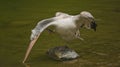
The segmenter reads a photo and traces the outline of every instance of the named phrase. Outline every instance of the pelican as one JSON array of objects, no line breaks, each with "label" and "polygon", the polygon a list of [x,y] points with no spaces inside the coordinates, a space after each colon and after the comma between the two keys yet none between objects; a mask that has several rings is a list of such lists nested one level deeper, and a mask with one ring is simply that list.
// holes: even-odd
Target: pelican
[{"label": "pelican", "polygon": [[55,32],[62,36],[63,39],[68,40],[76,39],[77,38],[81,40],[85,40],[84,39],[80,37],[80,33],[79,29],[83,27],[87,28],[88,29],[93,29],[95,32],[96,30],[97,23],[96,25],[93,15],[89,12],[85,11],[81,11],[83,12],[79,12],[81,13],[77,15],[70,15],[66,13],[60,12],[56,12],[55,17],[50,18],[42,20],[39,22],[38,23],[34,29],[32,31],[30,39],[31,40],[29,44],[29,46],[27,50],[23,61],[24,64],[32,48],[40,35],[46,28],[52,25],[53,26],[55,26]]}]

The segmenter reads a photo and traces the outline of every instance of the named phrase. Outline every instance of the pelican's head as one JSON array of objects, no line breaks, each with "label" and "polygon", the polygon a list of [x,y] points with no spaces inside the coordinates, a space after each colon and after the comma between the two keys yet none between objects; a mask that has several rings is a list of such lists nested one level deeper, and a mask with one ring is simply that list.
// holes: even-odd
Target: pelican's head
[{"label": "pelican's head", "polygon": [[80,19],[81,17],[84,25],[87,29],[93,29],[95,32],[96,30],[97,25],[94,18],[91,13],[86,11],[82,11],[80,14]]}]

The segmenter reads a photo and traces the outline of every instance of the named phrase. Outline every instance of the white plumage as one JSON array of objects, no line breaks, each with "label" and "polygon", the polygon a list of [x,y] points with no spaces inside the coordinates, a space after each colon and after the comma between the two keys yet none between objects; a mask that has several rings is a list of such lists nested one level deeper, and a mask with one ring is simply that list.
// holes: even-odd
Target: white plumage
[{"label": "white plumage", "polygon": [[59,12],[56,13],[55,17],[50,18],[42,20],[43,21],[38,22],[38,23],[34,29],[32,31],[31,38],[30,36],[31,41],[27,51],[25,57],[23,61],[23,63],[25,62],[33,46],[37,39],[44,30],[48,27],[52,25],[55,26],[55,32],[56,32],[60,35],[61,35],[63,39],[67,40],[71,40],[77,38],[83,40],[80,36],[80,32],[79,29],[83,27],[86,27],[88,29],[92,29],[96,30],[96,26],[97,26],[94,20],[94,18],[91,13],[87,12],[88,11],[84,11],[79,14],[77,15],[70,15],[65,13]]}]

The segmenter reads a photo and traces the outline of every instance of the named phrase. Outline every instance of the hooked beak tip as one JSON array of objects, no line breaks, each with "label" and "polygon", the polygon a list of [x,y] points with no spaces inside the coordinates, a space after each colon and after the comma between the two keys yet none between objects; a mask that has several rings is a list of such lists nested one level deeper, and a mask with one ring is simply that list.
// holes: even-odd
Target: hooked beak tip
[{"label": "hooked beak tip", "polygon": [[92,28],[95,32],[96,30],[97,24],[94,22],[96,21],[92,22],[91,23],[91,30]]}]

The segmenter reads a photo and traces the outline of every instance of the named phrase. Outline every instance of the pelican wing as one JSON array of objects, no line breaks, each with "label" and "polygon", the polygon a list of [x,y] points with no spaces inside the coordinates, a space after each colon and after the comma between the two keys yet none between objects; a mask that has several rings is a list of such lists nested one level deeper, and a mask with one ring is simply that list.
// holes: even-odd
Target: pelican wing
[{"label": "pelican wing", "polygon": [[49,26],[53,24],[51,23],[56,20],[53,18],[48,18],[50,19],[46,19],[39,22],[38,23],[34,29],[33,28],[32,33],[30,39],[33,40],[41,33],[43,33],[41,32]]},{"label": "pelican wing", "polygon": [[32,48],[39,37],[42,31],[48,27],[49,26],[53,24],[51,23],[55,21],[55,19],[53,18],[49,18],[51,19],[46,19],[39,22],[36,27],[32,30],[31,39],[31,41],[30,42],[27,50],[24,58],[23,63],[25,62],[28,56],[29,55]]}]

